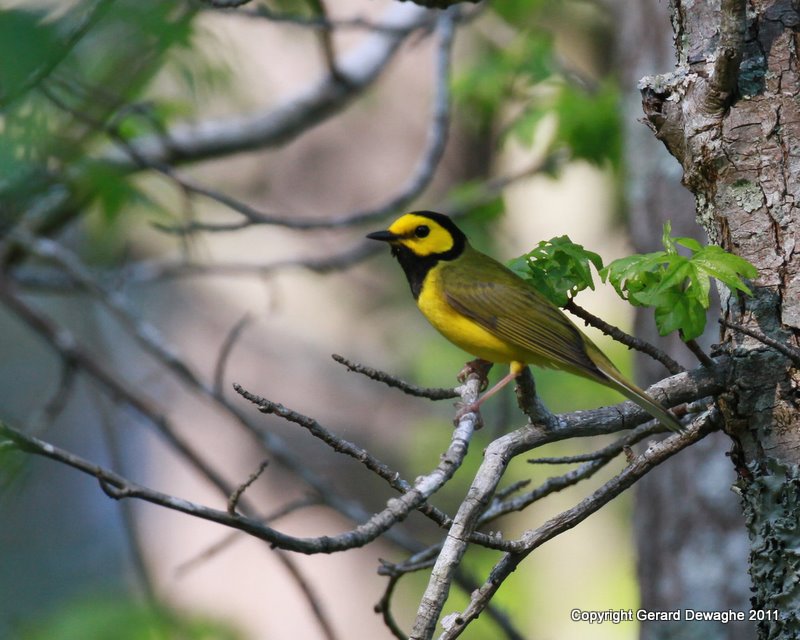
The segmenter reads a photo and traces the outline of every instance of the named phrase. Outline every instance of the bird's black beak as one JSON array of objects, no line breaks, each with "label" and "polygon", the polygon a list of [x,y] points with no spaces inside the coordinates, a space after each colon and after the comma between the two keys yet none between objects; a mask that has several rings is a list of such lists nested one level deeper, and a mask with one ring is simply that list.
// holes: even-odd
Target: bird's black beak
[{"label": "bird's black beak", "polygon": [[386,242],[391,242],[396,241],[400,237],[394,233],[387,230],[382,230],[384,231],[379,231],[370,233],[366,235],[366,238]]}]

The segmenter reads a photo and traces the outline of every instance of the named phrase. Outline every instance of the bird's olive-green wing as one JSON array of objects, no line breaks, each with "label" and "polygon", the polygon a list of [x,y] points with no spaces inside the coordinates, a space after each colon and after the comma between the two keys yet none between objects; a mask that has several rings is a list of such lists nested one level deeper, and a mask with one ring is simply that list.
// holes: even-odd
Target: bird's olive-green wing
[{"label": "bird's olive-green wing", "polygon": [[441,269],[442,286],[449,305],[498,337],[536,356],[536,365],[570,369],[596,379],[605,377],[587,354],[584,337],[563,312],[515,274],[493,259],[469,248],[460,259]]}]

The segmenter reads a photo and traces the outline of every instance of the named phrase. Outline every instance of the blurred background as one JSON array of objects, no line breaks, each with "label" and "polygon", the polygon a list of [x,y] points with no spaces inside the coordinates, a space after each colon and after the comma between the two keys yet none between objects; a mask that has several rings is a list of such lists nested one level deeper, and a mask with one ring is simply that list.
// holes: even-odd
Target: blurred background
[{"label": "blurred background", "polygon": [[[435,467],[451,435],[453,402],[415,399],[351,372],[330,358],[334,353],[424,386],[450,387],[467,357],[436,334],[416,310],[401,271],[383,248],[363,239],[407,209],[433,209],[455,213],[475,245],[504,261],[529,251],[541,240],[565,235],[609,261],[633,252],[657,249],[663,220],[671,218],[676,235],[695,235],[690,197],[679,185],[679,167],[639,121],[638,77],[672,69],[671,31],[666,4],[581,0],[460,4],[452,48],[436,25],[441,13],[409,3],[358,0],[241,2],[0,1],[0,221],[4,300],[0,315],[0,420],[161,491],[224,509],[225,497],[158,432],[161,419],[235,487],[267,460],[267,468],[245,495],[278,529],[297,536],[336,535],[383,507],[393,491],[359,465],[330,451],[298,426],[259,413],[232,390],[232,382],[315,419],[333,432],[367,449],[411,480]],[[282,556],[258,540],[148,504],[108,499],[94,480],[53,461],[30,457],[0,448],[0,638],[255,638],[392,637],[374,607],[386,587],[378,559],[398,562],[410,555],[402,540],[432,545],[442,534],[419,513],[367,548],[326,556]],[[641,603],[632,523],[633,497],[629,492],[528,558],[495,599],[524,637],[635,638],[638,624],[590,625],[570,621],[569,610],[635,609]],[[525,423],[510,389],[484,408],[485,428],[476,435],[466,465],[432,502],[454,513],[489,441]],[[614,392],[564,374],[536,371],[537,389],[550,409],[558,412],[619,402]],[[503,533],[512,538],[574,504],[621,468],[621,461],[593,479],[501,521]],[[595,277],[596,289],[581,292],[578,303],[611,323],[632,331],[633,310]],[[402,579],[391,603],[400,627],[409,629],[428,574],[424,570]],[[544,481],[554,469],[516,460],[503,481]],[[499,554],[471,548],[464,568],[480,584]],[[624,371],[633,373],[631,353],[589,329],[589,333]],[[553,444],[536,455],[580,454],[604,445],[601,440]],[[504,637],[487,614],[465,632],[467,639]],[[240,415],[273,438],[270,452],[257,448]],[[325,487],[352,507],[348,515],[332,509],[318,488]],[[444,612],[463,608],[470,594],[455,589]],[[732,542],[726,563],[743,562],[742,547]],[[639,375],[657,379],[667,372],[639,367]],[[724,464],[718,470],[723,488],[733,475]],[[674,357],[695,367],[685,349]],[[653,337],[652,318],[638,321]]]}]

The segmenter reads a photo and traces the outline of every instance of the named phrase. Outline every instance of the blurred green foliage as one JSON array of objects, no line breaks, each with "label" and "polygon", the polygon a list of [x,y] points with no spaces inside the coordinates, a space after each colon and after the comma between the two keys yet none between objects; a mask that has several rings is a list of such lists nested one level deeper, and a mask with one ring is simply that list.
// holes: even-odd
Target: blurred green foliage
[{"label": "blurred green foliage", "polygon": [[574,75],[560,63],[551,27],[545,26],[563,11],[563,6],[550,0],[519,2],[507,1],[491,4],[489,8],[514,29],[514,36],[507,41],[485,39],[475,61],[456,77],[453,84],[454,94],[472,121],[502,123],[500,142],[513,139],[528,147],[532,144],[540,123],[545,116],[554,115],[557,121],[552,149],[567,149],[570,158],[584,160],[599,166],[609,165],[618,169],[621,159],[620,91],[612,78],[575,80]]},{"label": "blurred green foliage", "polygon": [[[0,178],[0,231],[14,223],[21,215],[52,207],[42,199],[46,193],[62,198],[61,210],[82,210],[95,203],[108,220],[114,220],[128,205],[147,200],[131,176],[91,160],[114,144],[147,133],[159,133],[175,115],[188,113],[188,102],[205,88],[222,82],[225,76],[222,64],[210,61],[194,43],[198,33],[194,20],[198,9],[190,3],[165,3],[154,0],[99,0],[75,2],[67,8],[28,8],[21,6],[0,12],[0,58],[16,62],[0,66]],[[166,71],[182,89],[178,97],[152,102],[148,93],[157,77]]]},{"label": "blurred green foliage", "polygon": [[59,612],[23,630],[20,636],[21,640],[129,640],[241,640],[244,636],[227,625],[193,616],[188,616],[165,608],[151,607],[125,600],[116,600],[103,596],[98,596],[73,602],[63,607]]}]

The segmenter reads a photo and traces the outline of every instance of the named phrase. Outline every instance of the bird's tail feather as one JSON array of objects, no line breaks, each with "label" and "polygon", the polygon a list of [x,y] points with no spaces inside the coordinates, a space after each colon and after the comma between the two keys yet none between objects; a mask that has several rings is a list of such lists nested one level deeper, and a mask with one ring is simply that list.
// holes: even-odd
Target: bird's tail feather
[{"label": "bird's tail feather", "polygon": [[644,391],[626,379],[597,347],[590,343],[587,346],[587,351],[602,377],[602,382],[615,389],[634,402],[669,429],[678,433],[682,432],[684,428],[672,414],[658,402],[652,398]]},{"label": "bird's tail feather", "polygon": [[663,425],[672,431],[679,433],[685,429],[682,426],[672,414],[659,403],[653,399],[642,390],[624,379],[620,380],[607,375],[609,380],[613,381],[611,385],[628,398],[637,404],[655,418]]}]

